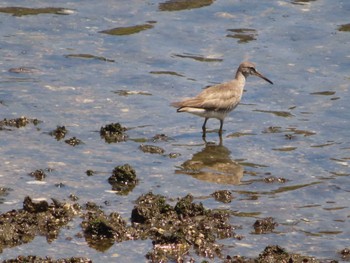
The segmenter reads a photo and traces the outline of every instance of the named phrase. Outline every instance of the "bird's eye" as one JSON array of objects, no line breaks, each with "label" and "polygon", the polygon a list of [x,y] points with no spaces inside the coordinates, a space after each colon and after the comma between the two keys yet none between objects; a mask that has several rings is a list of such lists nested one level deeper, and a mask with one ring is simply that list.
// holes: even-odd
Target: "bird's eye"
[{"label": "bird's eye", "polygon": [[255,71],[255,68],[254,67],[250,67],[249,68],[251,71]]}]

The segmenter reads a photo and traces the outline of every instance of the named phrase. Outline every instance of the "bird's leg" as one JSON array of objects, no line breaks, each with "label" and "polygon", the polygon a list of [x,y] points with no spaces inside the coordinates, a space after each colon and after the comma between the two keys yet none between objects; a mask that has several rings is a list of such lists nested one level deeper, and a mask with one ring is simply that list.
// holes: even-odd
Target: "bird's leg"
[{"label": "bird's leg", "polygon": [[223,140],[221,135],[219,135],[219,145],[217,146],[223,146]]},{"label": "bird's leg", "polygon": [[202,137],[205,138],[206,136],[206,123],[208,119],[209,118],[205,118],[205,120],[202,127],[203,134]]},{"label": "bird's leg", "polygon": [[220,138],[222,136],[222,132],[223,126],[224,121],[222,120],[220,120],[220,126],[219,133],[218,131]]}]

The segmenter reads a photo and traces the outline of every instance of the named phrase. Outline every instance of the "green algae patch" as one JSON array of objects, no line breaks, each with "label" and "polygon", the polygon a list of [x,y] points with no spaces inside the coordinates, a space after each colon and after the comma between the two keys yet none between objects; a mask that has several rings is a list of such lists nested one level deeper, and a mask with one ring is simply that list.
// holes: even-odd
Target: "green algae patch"
[{"label": "green algae patch", "polygon": [[112,92],[121,96],[138,95],[144,95],[148,96],[152,95],[151,93],[143,91],[129,90],[117,90]]},{"label": "green algae patch", "polygon": [[86,59],[99,60],[107,62],[115,62],[115,60],[104,58],[106,57],[92,55],[90,54],[69,54],[64,56],[67,58],[80,59]]},{"label": "green algae patch", "polygon": [[290,117],[294,117],[294,115],[289,112],[285,111],[278,111],[262,110],[255,110],[253,111],[264,113],[270,113],[276,116],[280,117],[284,117],[288,118]]},{"label": "green algae patch", "polygon": [[215,0],[170,0],[163,3],[160,3],[158,8],[159,8],[160,11],[176,11],[187,10],[192,9],[199,8],[211,5],[214,1]]},{"label": "green algae patch", "polygon": [[293,151],[297,149],[297,147],[290,146],[287,146],[279,148],[274,148],[271,150],[285,152]]},{"label": "green algae patch", "polygon": [[184,75],[178,73],[173,71],[151,71],[148,73],[152,74],[161,75],[169,75],[181,77],[184,77]]},{"label": "green algae patch", "polygon": [[43,14],[52,14],[67,15],[71,12],[70,11],[64,8],[49,7],[43,8],[35,8],[17,7],[0,7],[0,12],[3,13],[11,14],[14,16],[36,15]]},{"label": "green algae patch", "polygon": [[126,35],[130,35],[134,34],[150,29],[154,27],[153,25],[149,24],[141,24],[143,25],[138,25],[126,27],[119,27],[107,30],[99,31],[99,33],[107,34],[112,35],[122,36]]},{"label": "green algae patch", "polygon": [[314,92],[309,94],[313,95],[317,95],[330,96],[335,94],[337,92],[333,91],[322,91],[320,92]]},{"label": "green algae patch", "polygon": [[306,5],[310,2],[313,2],[317,0],[295,0],[291,2],[293,3],[291,4],[300,5]]},{"label": "green algae patch", "polygon": [[257,39],[257,32],[255,29],[245,28],[240,28],[236,29],[229,29],[226,31],[232,32],[226,36],[226,37],[238,39],[238,43],[247,43],[249,42]]},{"label": "green algae patch", "polygon": [[174,54],[173,56],[181,58],[188,58],[192,59],[196,61],[203,62],[221,62],[224,60],[219,58],[214,58],[206,57],[199,55],[183,54]]},{"label": "green algae patch", "polygon": [[338,27],[338,31],[346,32],[350,32],[350,22],[349,24],[345,24],[341,25]]}]

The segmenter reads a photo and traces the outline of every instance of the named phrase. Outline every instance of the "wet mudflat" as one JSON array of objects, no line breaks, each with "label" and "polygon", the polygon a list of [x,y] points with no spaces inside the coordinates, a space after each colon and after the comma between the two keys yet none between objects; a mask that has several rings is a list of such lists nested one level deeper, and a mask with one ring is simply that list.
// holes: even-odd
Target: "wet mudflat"
[{"label": "wet mudflat", "polygon": [[[287,260],[315,262],[349,261],[349,204],[350,114],[348,109],[350,56],[348,50],[350,39],[348,11],[350,6],[346,1],[290,1],[265,2],[259,1],[82,1],[48,4],[43,1],[4,1],[0,7],[1,34],[0,123],[0,165],[1,261],[32,256],[70,262],[110,262],[184,261],[246,262],[255,258],[263,262],[274,256],[277,261]],[[232,79],[237,67],[242,60],[255,61],[258,70],[274,82],[273,87],[256,78],[249,77],[241,105],[226,119],[222,143],[217,136],[218,121],[210,119],[206,127],[211,130],[205,143],[201,137],[202,119],[178,113],[168,105],[172,102],[199,93],[203,87]]]}]

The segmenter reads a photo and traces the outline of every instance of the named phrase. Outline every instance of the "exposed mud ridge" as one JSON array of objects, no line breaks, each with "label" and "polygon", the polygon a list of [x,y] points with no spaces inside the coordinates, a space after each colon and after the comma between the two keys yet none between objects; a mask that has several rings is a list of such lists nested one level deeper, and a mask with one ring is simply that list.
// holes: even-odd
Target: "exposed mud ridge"
[{"label": "exposed mud ridge", "polygon": [[[149,262],[195,262],[190,253],[195,252],[202,257],[225,263],[268,263],[272,262],[315,263],[338,262],[333,260],[321,261],[312,257],[289,253],[285,249],[275,245],[267,246],[263,252],[256,258],[247,258],[237,255],[232,256],[223,254],[222,246],[216,241],[227,238],[234,238],[238,240],[242,238],[234,232],[235,227],[230,222],[230,211],[206,209],[201,203],[195,202],[193,196],[189,195],[179,199],[174,205],[168,203],[166,197],[150,192],[141,196],[136,200],[135,205],[131,213],[131,224],[125,221],[116,210],[108,215],[94,203],[88,202],[83,208],[76,204],[61,203],[53,199],[51,204],[45,201],[33,202],[30,197],[25,197],[22,209],[10,211],[0,215],[0,254],[3,249],[16,246],[30,242],[38,235],[45,236],[49,243],[56,239],[62,226],[63,227],[75,217],[79,216],[83,219],[81,224],[82,232],[75,235],[84,237],[88,245],[98,251],[106,251],[116,242],[121,242],[129,240],[152,240],[153,247],[145,256]],[[49,256],[43,258],[33,255],[27,255],[5,260],[1,262],[36,262],[41,263],[62,262],[79,262],[86,263],[93,262],[89,258],[75,257],[54,260]],[[265,229],[264,233],[272,231],[276,224],[272,218],[267,218],[259,221],[256,225]],[[338,253],[345,259],[349,255],[347,248]],[[79,200],[75,197],[72,201]]]},{"label": "exposed mud ridge", "polygon": [[332,263],[336,263],[338,262],[333,260],[329,261],[320,261],[312,257],[296,254],[288,253],[285,249],[278,246],[267,246],[261,254],[257,258],[253,259],[246,258],[239,256],[227,256],[226,260],[222,261],[225,263],[325,263],[327,262]]},{"label": "exposed mud ridge", "polygon": [[138,204],[133,208],[131,219],[134,227],[140,235],[140,237],[147,237],[153,239],[153,250],[147,254],[147,258],[153,262],[160,262],[168,259],[179,260],[187,253],[189,249],[194,249],[196,253],[202,256],[211,258],[221,255],[221,246],[215,242],[218,239],[222,239],[230,237],[236,237],[233,226],[229,223],[229,215],[228,211],[216,211],[207,209],[200,203],[194,203],[192,195],[188,195],[182,198],[173,206],[167,203],[165,197],[150,193],[140,196],[136,202]]},{"label": "exposed mud ridge", "polygon": [[78,257],[64,258],[55,260],[49,257],[41,258],[43,257],[33,256],[18,256],[18,257],[14,259],[10,259],[2,261],[4,263],[92,263],[91,259]]},{"label": "exposed mud ridge", "polygon": [[216,256],[221,256],[221,245],[217,244],[215,240],[231,237],[235,237],[234,228],[229,222],[229,215],[228,211],[216,211],[204,208],[201,203],[194,203],[192,195],[188,195],[182,198],[173,206],[167,203],[165,197],[160,195],[155,195],[151,192],[147,194],[142,195],[136,200],[136,204],[131,214],[131,226],[127,226],[127,224],[116,211],[108,216],[103,213],[97,206],[89,205],[89,211],[83,216],[84,220],[82,226],[86,240],[94,248],[100,251],[104,251],[117,242],[128,240],[149,239],[153,240],[153,250],[148,253],[146,257],[152,262],[165,262],[169,260],[180,260],[187,254],[190,249],[194,249],[201,256],[212,258]]},{"label": "exposed mud ridge", "polygon": [[30,197],[25,197],[23,204],[23,209],[10,211],[0,215],[0,223],[1,227],[0,236],[0,253],[4,248],[17,246],[32,241],[36,235],[45,236],[48,242],[50,242],[58,237],[60,228],[68,223],[72,219],[75,214],[76,209],[72,206],[67,204],[63,204],[55,200],[50,205],[47,201],[33,202]]}]

